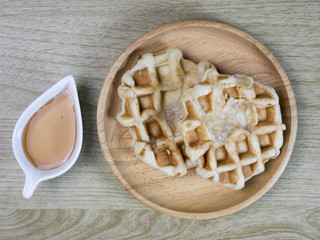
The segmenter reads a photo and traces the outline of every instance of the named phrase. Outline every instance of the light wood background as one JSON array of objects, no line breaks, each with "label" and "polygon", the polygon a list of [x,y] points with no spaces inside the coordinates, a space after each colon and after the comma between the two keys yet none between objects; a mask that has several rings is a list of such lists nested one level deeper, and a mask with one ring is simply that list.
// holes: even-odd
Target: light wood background
[{"label": "light wood background", "polygon": [[[320,1],[248,1],[125,1],[17,1],[1,0],[0,5],[0,181],[0,239],[178,239],[320,239],[320,104]],[[220,21],[231,24],[252,34],[272,51],[287,72],[296,96],[299,120],[296,144],[291,158],[285,171],[274,187],[255,203],[241,211],[218,219],[197,221],[184,220],[167,216],[150,209],[131,196],[116,179],[106,164],[99,145],[96,128],[96,109],[99,92],[106,74],[116,57],[134,40],[147,31],[161,24],[183,19],[204,19]],[[80,157],[72,169],[60,177],[41,183],[30,200],[23,199],[21,193],[24,182],[24,175],[13,155],[11,145],[11,137],[14,125],[20,114],[34,99],[64,76],[72,73],[77,81],[84,123],[84,143]]]}]

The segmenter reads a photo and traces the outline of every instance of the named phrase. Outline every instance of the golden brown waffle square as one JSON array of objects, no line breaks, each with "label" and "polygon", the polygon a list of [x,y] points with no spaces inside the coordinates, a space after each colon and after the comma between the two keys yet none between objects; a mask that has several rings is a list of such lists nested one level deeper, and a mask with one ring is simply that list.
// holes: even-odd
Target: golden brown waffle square
[{"label": "golden brown waffle square", "polygon": [[[245,102],[237,102],[242,104],[242,112],[248,113],[249,118],[245,125],[239,127],[242,121],[230,121],[225,115],[223,118],[222,128],[217,122],[219,129],[226,128],[230,130],[226,139],[224,134],[219,135],[223,137],[224,141],[220,141],[216,138],[211,142],[209,148],[203,147],[207,151],[201,156],[197,171],[200,176],[229,187],[233,189],[240,189],[244,187],[245,181],[258,174],[264,171],[264,163],[269,160],[278,156],[283,142],[283,131],[286,127],[282,123],[278,97],[273,89],[255,82],[246,80],[247,82],[241,86],[229,77],[222,80],[217,81],[228,81],[228,84],[219,83],[223,93],[227,102],[222,108],[226,109],[229,102],[240,101],[245,100]],[[207,121],[203,121],[209,132],[219,133],[219,131],[210,129],[211,122]],[[233,111],[237,105],[233,105],[233,109],[226,112],[232,116],[232,120],[239,116]],[[219,108],[220,104],[213,104],[212,108],[215,107],[219,114],[223,116],[223,112]],[[241,81],[242,75],[235,76],[238,82]],[[232,81],[238,86],[232,86]],[[208,112],[206,118],[212,113]],[[187,100],[186,105],[191,105]],[[186,129],[186,134],[191,130]],[[231,128],[225,127],[231,124]],[[213,123],[213,128],[217,127]],[[202,97],[197,96],[198,100]],[[196,154],[195,158],[200,157]],[[211,119],[215,122],[217,119]],[[240,119],[244,116],[240,115]]]},{"label": "golden brown waffle square", "polygon": [[184,144],[181,135],[176,127],[176,122],[184,117],[183,107],[180,98],[182,93],[182,89],[185,83],[192,86],[201,80],[201,72],[212,65],[207,64],[203,64],[200,68],[193,62],[183,59],[181,51],[173,49],[163,54],[156,56],[150,54],[146,54],[140,59],[135,67],[125,73],[122,79],[122,83],[118,90],[119,95],[122,100],[122,112],[118,114],[118,119],[121,124],[130,128],[133,136],[135,153],[138,157],[151,166],[159,169],[165,173],[172,176],[177,175],[185,175],[187,172],[187,168],[194,167],[197,162],[192,162],[181,153],[181,149]]}]

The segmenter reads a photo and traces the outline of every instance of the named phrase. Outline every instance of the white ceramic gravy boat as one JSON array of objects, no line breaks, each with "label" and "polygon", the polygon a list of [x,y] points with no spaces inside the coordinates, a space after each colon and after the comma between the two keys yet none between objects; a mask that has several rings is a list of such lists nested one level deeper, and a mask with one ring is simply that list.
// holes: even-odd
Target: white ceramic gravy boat
[{"label": "white ceramic gravy boat", "polygon": [[[30,105],[27,108],[22,114],[18,120],[13,131],[12,142],[13,151],[16,158],[26,177],[24,188],[22,193],[25,198],[30,198],[34,192],[38,184],[43,181],[49,179],[54,178],[63,174],[73,166],[79,156],[82,145],[83,137],[83,130],[82,119],[79,100],[76,85],[73,76],[70,75],[65,77],[41,95]],[[77,133],[76,141],[74,149],[68,160],[62,165],[56,168],[49,170],[39,170],[30,163],[24,152],[22,142],[22,137],[25,126],[31,117],[47,102],[66,89],[69,89],[73,100],[76,119]]]}]

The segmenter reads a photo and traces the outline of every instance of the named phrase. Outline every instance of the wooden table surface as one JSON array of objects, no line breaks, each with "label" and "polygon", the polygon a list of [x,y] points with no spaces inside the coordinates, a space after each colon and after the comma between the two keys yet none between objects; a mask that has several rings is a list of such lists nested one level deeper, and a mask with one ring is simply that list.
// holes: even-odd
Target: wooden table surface
[{"label": "wooden table surface", "polygon": [[[2,0],[0,4],[0,84],[1,88],[0,103],[0,208],[0,239],[196,239],[320,239],[320,127],[319,123],[320,111],[320,1],[251,1],[247,0],[235,1],[85,1],[16,1]],[[108,70],[118,55],[134,40],[147,31],[162,24],[183,19],[203,19],[221,21],[235,26],[250,33],[268,47],[280,62],[287,73],[296,96],[299,121],[297,138],[292,156],[284,173],[270,191],[252,205],[234,214],[216,219],[197,221],[184,220],[167,216],[150,209],[131,196],[117,180],[106,164],[99,145],[96,127],[96,109],[99,92]],[[84,142],[81,154],[75,165],[66,173],[58,178],[41,183],[31,199],[24,199],[21,194],[24,183],[24,175],[13,155],[11,145],[12,132],[19,115],[34,99],[68,73],[74,75],[77,83],[82,110],[84,129]]]}]

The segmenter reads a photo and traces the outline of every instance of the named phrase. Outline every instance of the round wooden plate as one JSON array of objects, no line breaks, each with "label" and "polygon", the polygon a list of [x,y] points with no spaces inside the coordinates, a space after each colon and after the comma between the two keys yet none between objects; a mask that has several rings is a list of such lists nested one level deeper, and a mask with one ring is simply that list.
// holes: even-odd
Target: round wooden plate
[{"label": "round wooden plate", "polygon": [[[99,139],[103,153],[109,166],[122,185],[136,198],[153,209],[172,216],[189,219],[205,219],[214,218],[233,213],[251,204],[263,195],[279,178],[288,162],[293,149],[297,130],[297,114],[295,98],[290,82],[285,72],[277,60],[265,46],[247,33],[229,25],[217,22],[198,20],[187,20],[164,25],[150,31],[137,39],[120,55],[112,66],[104,82],[99,99],[97,113],[97,123]],[[121,101],[117,93],[123,73],[134,66],[141,55],[148,53],[159,53],[169,48],[178,48],[182,50],[184,57],[198,63],[203,60],[209,61],[215,65],[220,73],[231,74],[241,73],[251,76],[257,81],[273,87],[279,95],[283,121],[288,129],[284,133],[284,143],[279,156],[266,164],[265,172],[249,180],[242,190],[235,191],[200,178],[193,169],[184,177],[170,177],[148,166],[136,157],[131,144],[132,138],[128,128],[121,126],[115,118],[121,107]]]}]

